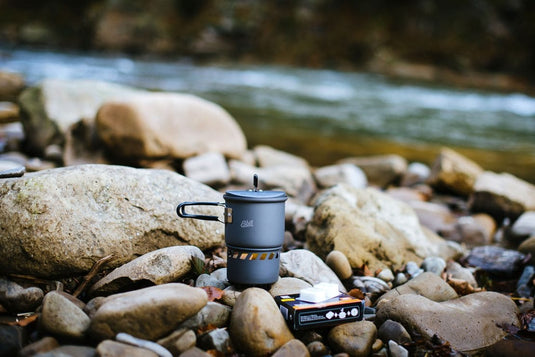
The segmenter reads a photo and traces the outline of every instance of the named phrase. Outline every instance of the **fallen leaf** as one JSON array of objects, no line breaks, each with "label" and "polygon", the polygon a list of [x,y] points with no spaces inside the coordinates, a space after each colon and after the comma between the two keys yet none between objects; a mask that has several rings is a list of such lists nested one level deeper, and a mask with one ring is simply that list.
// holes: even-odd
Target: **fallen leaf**
[{"label": "fallen leaf", "polygon": [[351,289],[348,293],[349,295],[358,299],[364,300],[365,299],[365,295],[364,294],[360,289],[354,288],[355,289]]},{"label": "fallen leaf", "polygon": [[7,323],[8,325],[15,326],[19,326],[24,327],[32,323],[37,320],[38,316],[38,314],[35,314],[28,316],[21,319],[17,318],[17,320]]},{"label": "fallen leaf", "polygon": [[208,297],[208,300],[213,302],[214,301],[222,298],[224,293],[223,290],[220,289],[216,287],[210,286],[203,286],[205,287],[200,287],[207,293]]}]

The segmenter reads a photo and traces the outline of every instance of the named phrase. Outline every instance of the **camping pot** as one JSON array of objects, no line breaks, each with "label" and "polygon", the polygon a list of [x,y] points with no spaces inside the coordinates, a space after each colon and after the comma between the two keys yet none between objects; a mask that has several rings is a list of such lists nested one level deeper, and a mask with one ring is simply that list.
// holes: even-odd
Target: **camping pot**
[{"label": "camping pot", "polygon": [[[237,191],[227,191],[223,196],[225,203],[213,202],[182,202],[177,207],[177,215],[182,218],[191,218],[204,220],[219,221],[225,224],[225,240],[227,247],[227,277],[229,282],[237,284],[258,285],[274,283],[279,278],[280,254],[284,238],[285,224],[285,203],[287,196],[283,191],[264,191],[258,189],[258,176],[254,175],[253,179],[254,189]],[[224,207],[224,216],[223,221],[217,216],[211,216],[186,213],[186,207],[200,205],[220,206]]]}]

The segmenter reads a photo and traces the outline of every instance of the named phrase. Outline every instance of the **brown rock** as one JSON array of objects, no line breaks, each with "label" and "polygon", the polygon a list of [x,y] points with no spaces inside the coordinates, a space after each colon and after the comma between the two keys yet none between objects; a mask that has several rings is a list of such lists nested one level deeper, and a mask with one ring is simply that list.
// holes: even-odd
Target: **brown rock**
[{"label": "brown rock", "polygon": [[383,304],[378,308],[376,320],[379,325],[388,319],[400,322],[412,336],[416,334],[430,339],[435,335],[442,340],[449,342],[452,348],[461,352],[477,352],[503,339],[507,333],[499,326],[519,326],[519,321],[517,316],[518,310],[514,302],[507,296],[493,292],[480,292],[464,296],[460,298],[441,302],[435,302],[421,295],[402,295],[395,298],[387,304]]},{"label": "brown rock", "polygon": [[328,335],[328,339],[331,347],[335,352],[344,352],[353,357],[362,357],[369,356],[372,350],[373,345],[376,339],[377,333],[377,329],[373,322],[367,321],[356,321],[358,322],[347,323],[336,326],[332,328]]},{"label": "brown rock", "polygon": [[470,198],[470,207],[472,211],[488,213],[498,222],[502,221],[505,216],[515,221],[524,211],[535,210],[535,186],[510,174],[505,173],[499,174],[487,171],[479,176],[474,186],[474,192]]},{"label": "brown rock", "polygon": [[339,163],[349,163],[357,166],[363,170],[369,183],[381,187],[385,187],[399,180],[405,173],[407,169],[407,163],[406,159],[398,155],[375,155],[375,156],[347,158],[339,161]]},{"label": "brown rock", "polygon": [[294,338],[276,304],[271,295],[265,290],[258,288],[248,288],[242,292],[237,299],[233,309],[229,330],[232,341],[235,348],[250,356],[262,356],[274,353],[279,348]]},{"label": "brown rock", "polygon": [[161,338],[169,334],[179,326],[181,322],[194,315],[207,304],[207,296],[204,290],[179,283],[171,283],[108,296],[96,312],[91,321],[90,332],[93,337],[99,340],[114,338],[117,333],[124,332],[133,336],[153,341]]},{"label": "brown rock", "polygon": [[246,150],[246,138],[237,123],[223,108],[216,104],[192,95],[173,93],[146,93],[137,96],[115,101],[110,101],[103,104],[97,113],[96,124],[98,134],[106,147],[115,155],[127,158],[157,158],[162,157],[185,158],[212,151],[220,153],[228,157],[239,158]]},{"label": "brown rock", "polygon": [[428,182],[432,186],[441,190],[445,190],[466,196],[473,192],[474,185],[478,177],[484,170],[474,162],[460,154],[448,148],[443,148],[435,160],[433,164]]}]

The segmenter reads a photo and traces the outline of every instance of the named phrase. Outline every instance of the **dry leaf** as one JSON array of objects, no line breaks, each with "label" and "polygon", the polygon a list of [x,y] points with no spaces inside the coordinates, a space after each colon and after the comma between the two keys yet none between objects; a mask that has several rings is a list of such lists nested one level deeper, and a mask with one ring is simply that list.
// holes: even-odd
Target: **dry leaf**
[{"label": "dry leaf", "polygon": [[200,287],[207,293],[208,297],[208,301],[214,301],[222,298],[224,293],[223,290],[219,289],[219,288],[211,286],[203,286],[205,287]]}]

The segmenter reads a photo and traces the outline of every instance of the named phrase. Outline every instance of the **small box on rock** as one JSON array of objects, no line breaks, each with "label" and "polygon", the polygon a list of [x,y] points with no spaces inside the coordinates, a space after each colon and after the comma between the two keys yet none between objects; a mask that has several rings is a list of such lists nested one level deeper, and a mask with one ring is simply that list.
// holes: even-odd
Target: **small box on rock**
[{"label": "small box on rock", "polygon": [[348,322],[358,321],[363,319],[364,301],[361,300],[344,293],[340,294],[323,301],[307,301],[302,299],[300,294],[284,295],[276,296],[275,300],[283,316],[290,327],[294,330],[302,330],[306,329],[330,326]]}]

